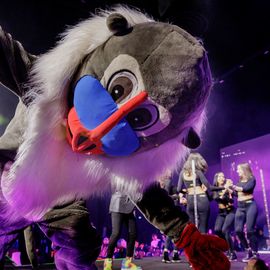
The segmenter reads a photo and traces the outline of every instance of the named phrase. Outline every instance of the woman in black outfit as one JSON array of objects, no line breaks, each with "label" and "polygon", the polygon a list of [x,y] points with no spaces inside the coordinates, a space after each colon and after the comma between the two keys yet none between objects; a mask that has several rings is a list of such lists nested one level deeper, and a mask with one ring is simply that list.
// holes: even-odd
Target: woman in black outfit
[{"label": "woman in black outfit", "polygon": [[[258,247],[257,238],[255,232],[255,227],[258,209],[255,201],[253,195],[254,189],[256,185],[256,180],[248,163],[242,163],[237,166],[237,172],[240,178],[239,182],[235,185],[233,187],[238,197],[238,205],[235,216],[235,231],[238,236],[241,243],[247,252],[246,257],[241,261],[246,262],[252,258],[257,258],[258,254],[257,253]],[[246,238],[244,232],[244,226],[245,222],[247,229],[247,236],[249,243]]]},{"label": "woman in black outfit", "polygon": [[234,248],[234,246],[231,235],[231,230],[234,222],[235,216],[235,212],[233,195],[233,191],[229,187],[233,185],[232,180],[226,179],[223,172],[217,172],[214,177],[214,181],[213,185],[216,187],[224,188],[220,190],[213,192],[213,197],[218,204],[218,209],[219,209],[215,224],[214,230],[217,235],[223,238],[225,238],[229,245],[229,261],[236,261],[237,257]]},{"label": "woman in black outfit", "polygon": [[[205,160],[199,153],[191,153],[188,157],[179,176],[177,191],[180,192],[180,196],[185,193],[187,194],[187,212],[191,221],[191,222],[195,224],[194,209],[194,192],[196,192],[197,200],[198,222],[198,228],[201,233],[207,233],[208,226],[208,222],[210,210],[210,199],[209,201],[210,194],[208,193],[211,187],[208,181],[204,175],[208,168],[207,162]],[[195,177],[192,173],[192,160],[194,160],[195,165]],[[194,176],[195,178],[196,185],[197,186],[193,187],[193,182]]]},{"label": "woman in black outfit", "polygon": [[136,265],[132,262],[135,245],[136,236],[137,232],[136,227],[136,219],[134,215],[134,210],[135,206],[128,196],[120,191],[115,191],[112,195],[110,202],[109,210],[111,214],[112,228],[112,233],[110,237],[108,246],[107,257],[104,261],[104,265],[103,270],[112,270],[112,259],[114,254],[114,250],[121,233],[122,227],[125,224],[128,230],[128,236],[127,245],[126,258],[122,262],[121,269],[141,270],[142,268]]}]

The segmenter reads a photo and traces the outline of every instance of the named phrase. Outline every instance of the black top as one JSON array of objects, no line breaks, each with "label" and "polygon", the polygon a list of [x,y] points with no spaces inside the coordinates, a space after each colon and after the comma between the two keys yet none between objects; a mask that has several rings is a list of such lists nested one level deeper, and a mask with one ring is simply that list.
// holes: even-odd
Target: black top
[{"label": "black top", "polygon": [[232,209],[234,203],[233,194],[230,194],[229,191],[227,191],[224,193],[221,191],[216,191],[214,192],[213,193],[213,197],[218,204],[220,204],[224,205],[227,210]]},{"label": "black top", "polygon": [[[193,187],[193,180],[185,179],[184,176],[184,172],[182,171],[179,176],[178,184],[177,187],[177,191],[180,192],[185,188],[187,189]],[[201,186],[203,183],[208,189],[210,186],[210,185],[208,181],[202,172],[203,171],[197,170],[194,172],[196,173],[195,186]]]},{"label": "black top", "polygon": [[240,187],[244,188],[243,189],[242,193],[243,192],[247,194],[253,194],[254,189],[256,185],[256,179],[253,177],[251,177],[248,181],[244,181],[240,180],[239,181],[236,185],[236,186]]},{"label": "black top", "polygon": [[[206,192],[208,199],[212,201],[213,197],[212,191],[219,191],[224,189],[224,187],[217,187],[210,184],[202,171],[198,170],[195,171],[196,176],[195,183],[196,186],[200,186],[203,184],[205,185],[207,189]],[[182,191],[184,190],[182,189],[187,189],[193,187],[193,180],[188,180],[184,178],[184,174],[182,170],[181,173],[180,173],[177,187],[177,191],[181,193],[186,193]]]},{"label": "black top", "polygon": [[[211,185],[206,178],[202,171],[198,170],[195,171],[196,175],[195,184],[196,186],[200,186],[203,184],[207,187],[208,191],[217,191],[222,190],[225,188],[223,187],[219,187]],[[189,188],[193,187],[193,180],[188,180],[184,178],[184,174],[183,171],[182,171],[179,176],[178,184],[177,187],[177,191],[180,192],[184,188]]]}]

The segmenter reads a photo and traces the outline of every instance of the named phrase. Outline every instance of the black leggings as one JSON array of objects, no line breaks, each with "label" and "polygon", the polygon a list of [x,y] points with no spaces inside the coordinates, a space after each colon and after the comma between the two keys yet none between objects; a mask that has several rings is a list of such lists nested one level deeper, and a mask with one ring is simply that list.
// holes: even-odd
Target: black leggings
[{"label": "black leggings", "polygon": [[[164,245],[164,249],[169,249],[170,247],[170,245],[172,241],[170,237],[166,236],[166,239]],[[173,244],[173,249],[174,251],[178,251],[177,247]]]},{"label": "black leggings", "polygon": [[136,231],[136,222],[135,217],[133,213],[127,214],[113,212],[111,213],[112,227],[112,233],[110,237],[107,256],[108,258],[112,258],[113,256],[114,250],[116,246],[117,240],[119,239],[123,223],[127,226],[128,230],[127,252],[127,257],[133,257],[137,229]]},{"label": "black leggings", "polygon": [[[198,230],[202,233],[207,233],[208,226],[208,222],[210,210],[210,205],[209,200],[206,194],[198,194],[197,196],[197,200],[198,220]],[[194,196],[192,195],[188,195],[187,198],[187,212],[190,218],[191,222],[195,224],[194,202]]]},{"label": "black leggings", "polygon": [[[255,201],[253,200],[246,200],[248,201],[239,202],[238,200],[238,207],[236,211],[235,218],[235,230],[243,247],[246,249],[250,247],[253,251],[257,252],[258,248],[258,243],[255,231],[255,227],[258,209],[257,211],[257,205]],[[244,225],[246,222],[247,232],[247,236],[249,240],[249,245],[248,243],[244,233]]]},{"label": "black leggings", "polygon": [[219,211],[218,215],[216,219],[215,226],[214,231],[215,229],[215,234],[223,238],[225,238],[229,245],[231,253],[232,252],[234,251],[234,245],[231,236],[231,230],[234,223],[235,215],[234,210],[228,211],[225,209],[219,209]]}]

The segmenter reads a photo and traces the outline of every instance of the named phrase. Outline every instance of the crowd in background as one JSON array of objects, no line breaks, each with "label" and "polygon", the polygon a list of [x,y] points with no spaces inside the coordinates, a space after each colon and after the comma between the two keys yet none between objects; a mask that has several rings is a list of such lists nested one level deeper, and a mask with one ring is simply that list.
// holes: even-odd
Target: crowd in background
[{"label": "crowd in background", "polygon": [[[161,234],[152,234],[152,238],[149,242],[145,243],[136,241],[135,246],[134,259],[141,259],[144,257],[159,257],[163,256],[164,247],[166,239],[165,235]],[[261,228],[257,228],[256,232],[259,242],[258,241],[259,250],[270,251],[270,243],[268,240],[268,238],[263,235],[263,231]],[[124,238],[120,238],[117,243],[117,245],[114,251],[114,258],[124,258],[126,255],[126,248],[127,242]],[[103,240],[99,257],[100,260],[106,258],[109,241],[109,237],[104,237]],[[232,233],[232,237],[234,245],[235,251],[240,252],[245,251],[244,247],[242,246],[240,241],[235,233]],[[169,248],[170,254],[173,250],[173,245],[171,244]],[[213,233],[211,229],[208,231],[209,235]],[[245,232],[246,234],[246,229]]]}]

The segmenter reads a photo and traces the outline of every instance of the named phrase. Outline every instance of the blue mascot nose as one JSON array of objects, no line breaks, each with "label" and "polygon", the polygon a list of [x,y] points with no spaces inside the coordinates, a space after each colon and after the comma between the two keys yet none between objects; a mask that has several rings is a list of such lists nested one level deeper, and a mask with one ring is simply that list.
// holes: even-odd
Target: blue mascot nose
[{"label": "blue mascot nose", "polygon": [[[80,121],[85,128],[89,130],[92,130],[98,126],[111,116],[118,108],[111,96],[98,80],[89,75],[84,75],[76,84],[74,96],[74,106]],[[140,144],[138,137],[124,117],[101,139],[102,143],[102,150],[107,154],[113,156],[123,156],[130,155],[139,148]]]}]

